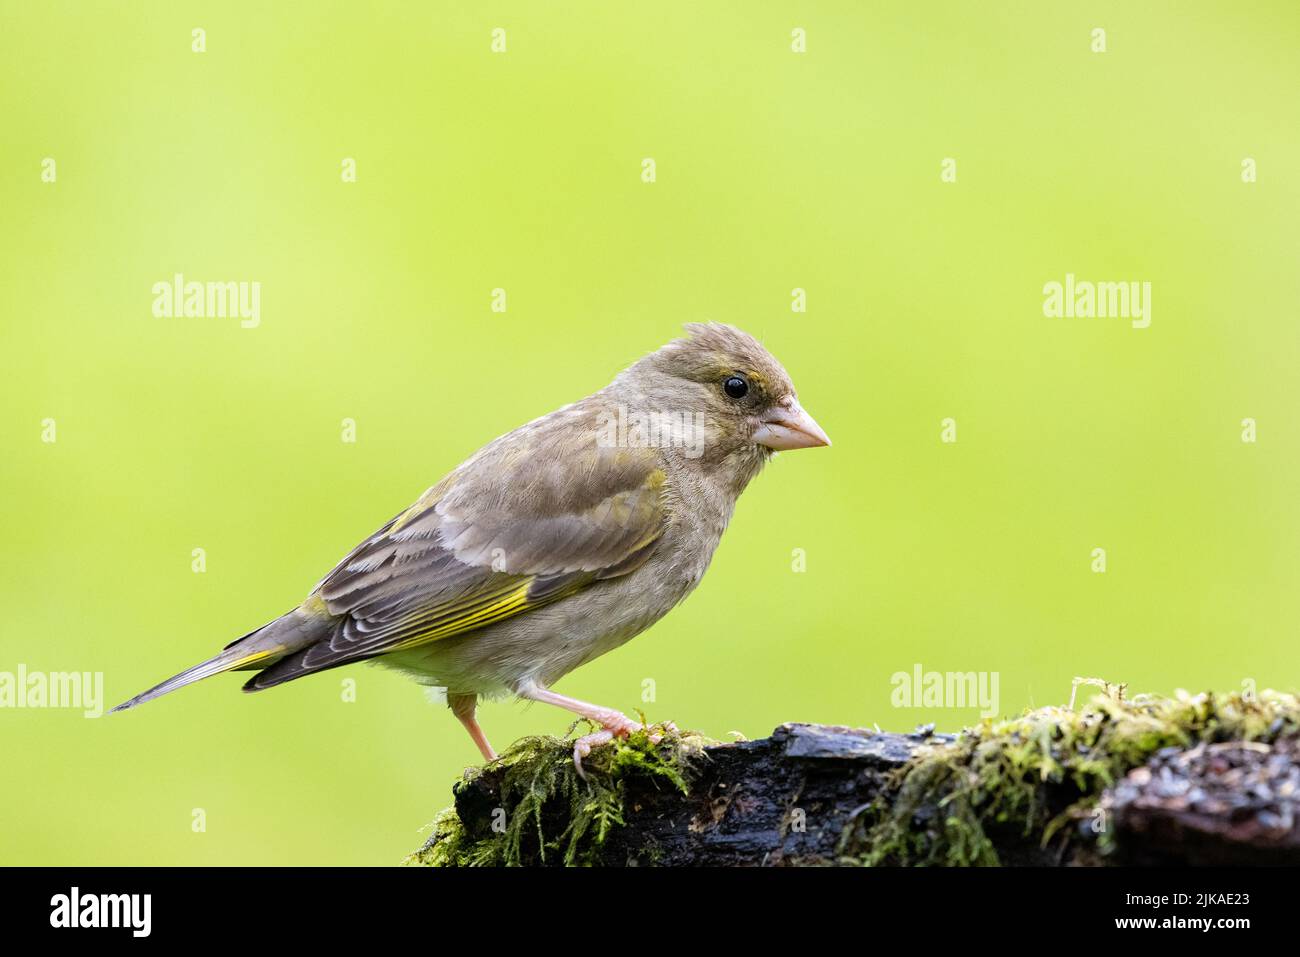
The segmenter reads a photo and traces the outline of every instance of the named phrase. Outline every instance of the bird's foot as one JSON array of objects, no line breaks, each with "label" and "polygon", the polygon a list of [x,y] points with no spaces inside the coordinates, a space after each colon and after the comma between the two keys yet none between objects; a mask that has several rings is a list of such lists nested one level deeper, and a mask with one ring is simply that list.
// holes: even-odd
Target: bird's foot
[{"label": "bird's foot", "polygon": [[676,733],[678,728],[671,722],[666,722],[653,726],[634,720],[618,712],[611,712],[600,715],[598,723],[602,725],[602,730],[578,738],[575,742],[573,752],[573,762],[579,777],[586,781],[587,776],[582,761],[596,748],[609,744],[616,738],[628,738],[632,732],[645,730],[650,732],[648,737],[651,744],[657,744],[662,740],[664,733]]}]

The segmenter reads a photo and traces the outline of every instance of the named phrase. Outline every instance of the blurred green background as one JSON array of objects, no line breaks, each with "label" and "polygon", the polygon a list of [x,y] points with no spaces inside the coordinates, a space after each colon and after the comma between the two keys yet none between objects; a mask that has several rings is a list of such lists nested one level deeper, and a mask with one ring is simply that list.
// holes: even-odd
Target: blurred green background
[{"label": "blurred green background", "polygon": [[[499,4],[4,3],[0,42],[0,373],[1,670],[101,671],[111,706],[293,606],[338,558],[489,438],[589,392],[695,319],[733,322],[760,336],[786,365],[835,447],[780,456],[746,493],[702,588],[649,633],[564,680],[557,690],[725,738],[732,729],[757,737],[789,719],[904,729],[926,720],[952,730],[977,718],[975,709],[894,709],[890,675],[912,669],[999,672],[1002,713],[1066,700],[1074,675],[1097,675],[1147,691],[1297,687],[1300,222],[1300,13],[1294,4],[836,3]],[[397,675],[357,665],[250,697],[227,675],[125,714],[88,720],[75,710],[0,710],[0,862],[56,864],[394,863],[415,847],[475,748],[450,715]],[[1152,322],[1044,318],[1042,286],[1066,276],[1152,282]],[[153,283],[186,279],[261,282],[261,322],[152,316]],[[493,702],[480,715],[493,742],[566,729],[568,716],[548,707]],[[958,442],[939,441],[943,418],[957,420]],[[1258,443],[1240,441],[1245,417],[1258,420]],[[807,313],[790,310],[793,288],[807,290]],[[492,289],[507,290],[508,312],[491,311]],[[941,182],[943,158],[957,160],[957,182]],[[1106,573],[1091,571],[1094,547],[1107,549]],[[341,442],[342,419],[356,420],[357,442]],[[1106,53],[1091,52],[1093,28],[1106,29]],[[192,549],[206,549],[207,572],[192,572]],[[192,52],[192,29],[206,30],[206,53]],[[791,51],[793,29],[806,30],[807,52]]]}]

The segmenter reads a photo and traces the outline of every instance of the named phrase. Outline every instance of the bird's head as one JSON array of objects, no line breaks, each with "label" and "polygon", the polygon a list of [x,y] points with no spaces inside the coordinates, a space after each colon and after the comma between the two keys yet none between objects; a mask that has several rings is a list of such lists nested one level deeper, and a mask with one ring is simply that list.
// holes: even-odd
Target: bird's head
[{"label": "bird's head", "polygon": [[740,457],[763,461],[774,451],[831,445],[829,437],[802,407],[790,378],[778,360],[750,335],[727,324],[687,324],[686,336],[673,340],[624,371],[611,386],[615,395],[632,401],[642,409],[678,414],[705,428],[700,456],[707,461]]}]

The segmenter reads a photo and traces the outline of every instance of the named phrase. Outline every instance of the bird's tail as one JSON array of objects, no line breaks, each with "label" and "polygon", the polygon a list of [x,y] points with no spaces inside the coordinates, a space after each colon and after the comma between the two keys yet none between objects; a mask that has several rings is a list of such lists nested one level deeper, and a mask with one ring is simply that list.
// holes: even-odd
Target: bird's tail
[{"label": "bird's tail", "polygon": [[306,608],[300,607],[231,643],[218,655],[185,670],[111,709],[109,713],[126,710],[211,676],[231,671],[263,668],[315,639],[321,619]]}]

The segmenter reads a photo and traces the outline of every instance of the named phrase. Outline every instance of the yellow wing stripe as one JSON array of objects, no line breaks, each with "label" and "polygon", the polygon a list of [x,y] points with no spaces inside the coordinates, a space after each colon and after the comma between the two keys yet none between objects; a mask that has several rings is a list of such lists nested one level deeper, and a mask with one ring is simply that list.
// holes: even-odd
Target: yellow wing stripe
[{"label": "yellow wing stripe", "polygon": [[272,649],[266,649],[253,652],[238,659],[232,665],[228,666],[232,671],[251,663],[256,662],[280,653],[283,649],[279,646]]},{"label": "yellow wing stripe", "polygon": [[437,622],[446,623],[453,623],[486,607],[491,604],[507,600],[521,588],[526,589],[531,586],[532,578],[527,578],[520,583],[520,579],[511,579],[493,590],[470,594],[444,605],[437,605],[414,613],[395,622],[388,631],[395,635],[401,635],[416,627]]},{"label": "yellow wing stripe", "polygon": [[[509,617],[529,607],[527,595],[531,582],[530,578],[503,597],[491,602],[443,624],[404,639],[391,646],[389,650],[402,650],[455,635],[486,624]],[[412,622],[408,624],[417,625],[421,622]]]},{"label": "yellow wing stripe", "polygon": [[278,645],[272,648],[254,651],[222,666],[221,672],[241,670],[247,670],[258,662],[281,655],[284,651],[283,646]]}]

